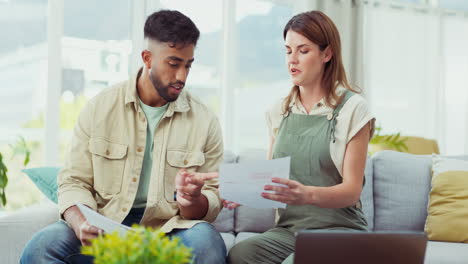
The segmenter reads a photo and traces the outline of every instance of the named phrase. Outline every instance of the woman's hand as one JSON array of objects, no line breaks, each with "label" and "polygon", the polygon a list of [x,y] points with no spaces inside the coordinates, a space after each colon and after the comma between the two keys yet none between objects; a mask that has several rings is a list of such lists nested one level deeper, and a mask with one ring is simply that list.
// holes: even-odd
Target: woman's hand
[{"label": "woman's hand", "polygon": [[223,199],[222,202],[224,207],[229,209],[230,210],[231,210],[240,206],[240,204],[230,201]]},{"label": "woman's hand", "polygon": [[264,190],[273,192],[263,192],[261,197],[268,199],[288,204],[289,205],[299,205],[312,204],[312,194],[311,190],[312,186],[306,186],[296,181],[287,179],[279,178],[272,178],[272,182],[284,185],[285,186],[271,185],[265,185]]}]

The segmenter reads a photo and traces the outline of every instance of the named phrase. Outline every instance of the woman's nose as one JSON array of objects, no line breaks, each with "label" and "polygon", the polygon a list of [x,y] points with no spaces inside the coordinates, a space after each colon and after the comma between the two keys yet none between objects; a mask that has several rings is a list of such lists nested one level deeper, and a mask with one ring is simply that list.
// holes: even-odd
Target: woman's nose
[{"label": "woman's nose", "polygon": [[293,53],[289,55],[288,60],[288,65],[294,64],[298,64],[298,60],[296,55]]}]

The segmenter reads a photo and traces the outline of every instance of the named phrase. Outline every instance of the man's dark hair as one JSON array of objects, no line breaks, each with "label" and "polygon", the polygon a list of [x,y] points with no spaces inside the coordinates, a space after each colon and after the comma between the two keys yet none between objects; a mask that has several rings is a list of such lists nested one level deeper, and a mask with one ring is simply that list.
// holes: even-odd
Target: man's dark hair
[{"label": "man's dark hair", "polygon": [[180,12],[171,10],[160,10],[150,15],[145,22],[144,31],[144,37],[162,42],[167,42],[172,43],[175,45],[180,45],[184,46],[188,44],[193,44],[195,47],[200,34],[200,32],[192,20]]}]

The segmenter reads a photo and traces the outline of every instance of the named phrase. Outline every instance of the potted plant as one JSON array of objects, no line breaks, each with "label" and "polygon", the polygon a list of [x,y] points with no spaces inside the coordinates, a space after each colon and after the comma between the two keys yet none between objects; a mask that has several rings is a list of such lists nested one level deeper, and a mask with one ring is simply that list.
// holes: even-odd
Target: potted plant
[{"label": "potted plant", "polygon": [[[5,206],[7,202],[6,193],[6,188],[8,184],[8,169],[5,163],[3,154],[1,152],[0,155],[0,205]],[[29,163],[30,159],[30,151],[23,137],[20,136],[18,141],[14,145],[10,145],[11,148],[13,152],[12,157],[13,158],[18,154],[24,154],[25,156],[23,163],[24,167],[25,166]]]},{"label": "potted plant", "polygon": [[0,154],[0,200],[2,205],[5,206],[6,204],[6,195],[5,190],[8,183],[8,179],[7,174],[8,170],[3,160],[3,156],[1,152]]},{"label": "potted plant", "polygon": [[375,129],[374,135],[370,141],[369,149],[369,153],[372,154],[378,151],[383,150],[395,150],[401,152],[409,151],[406,144],[407,138],[405,137],[401,137],[400,133],[381,135],[382,127],[378,125]]},{"label": "potted plant", "polygon": [[190,263],[191,259],[191,250],[181,243],[178,237],[169,238],[162,231],[136,225],[132,225],[132,230],[128,232],[123,236],[116,232],[103,235],[91,240],[90,246],[83,246],[81,250],[82,254],[94,257],[94,263],[99,264],[118,264],[122,263],[133,264],[169,264]]}]

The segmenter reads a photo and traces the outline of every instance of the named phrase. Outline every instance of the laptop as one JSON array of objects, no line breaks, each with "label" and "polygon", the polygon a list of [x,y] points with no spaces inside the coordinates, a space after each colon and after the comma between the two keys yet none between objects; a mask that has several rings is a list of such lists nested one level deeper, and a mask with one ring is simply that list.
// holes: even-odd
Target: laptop
[{"label": "laptop", "polygon": [[422,232],[371,232],[349,231],[324,231],[307,230],[299,232],[296,236],[295,254],[294,263],[299,264],[303,264],[318,263],[323,264],[350,263],[407,264],[423,264],[426,249],[427,239],[426,235]]}]

